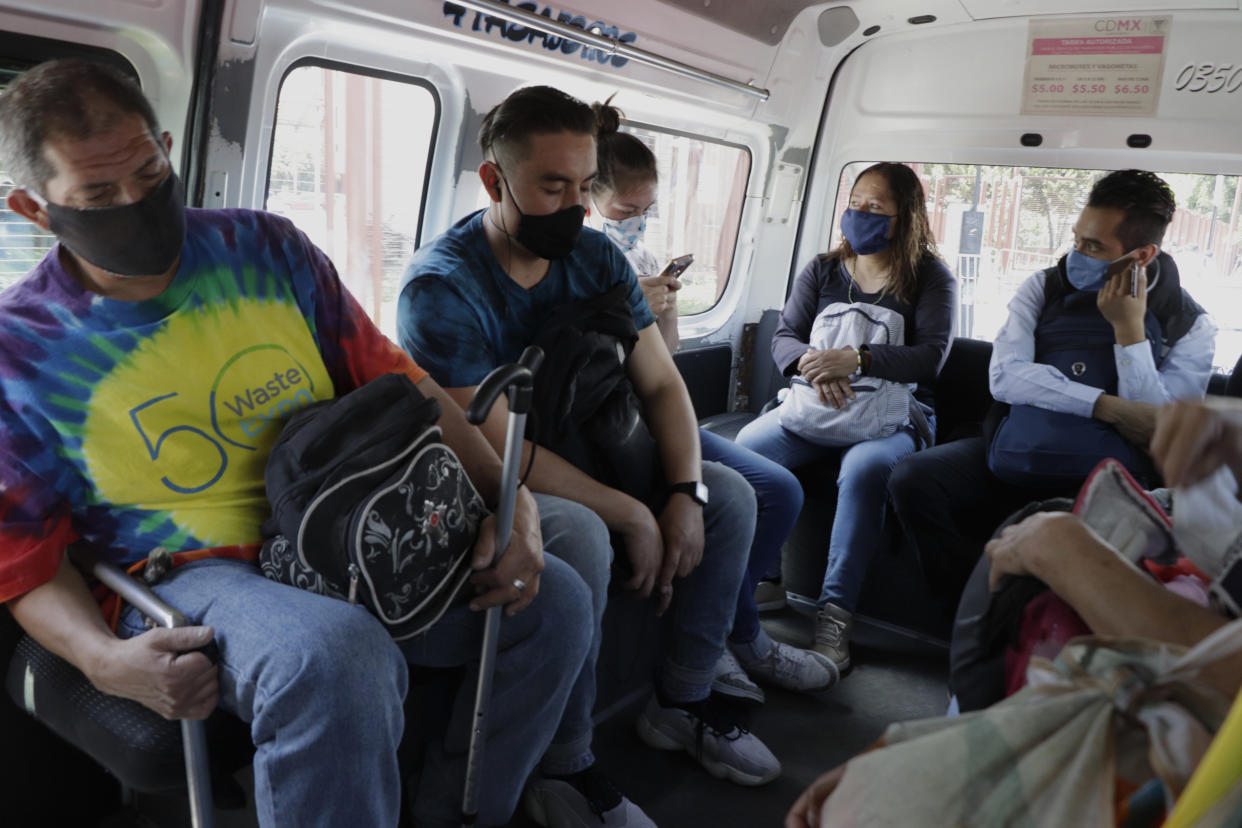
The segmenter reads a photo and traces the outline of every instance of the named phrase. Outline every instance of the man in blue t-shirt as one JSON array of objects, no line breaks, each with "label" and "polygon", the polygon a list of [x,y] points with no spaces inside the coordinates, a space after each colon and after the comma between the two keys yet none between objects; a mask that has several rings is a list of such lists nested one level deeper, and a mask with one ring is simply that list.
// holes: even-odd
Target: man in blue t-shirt
[{"label": "man in blue t-shirt", "polygon": [[[645,596],[656,595],[661,612],[673,602],[673,625],[653,698],[639,720],[639,735],[653,747],[691,751],[712,774],[743,784],[764,784],[779,775],[780,763],[757,738],[710,702],[710,686],[732,617],[753,531],[755,507],[753,492],[739,474],[719,464],[701,462],[696,419],[684,384],[659,333],[631,267],[603,234],[581,227],[596,170],[596,119],[591,107],[553,88],[532,87],[518,90],[488,114],[479,133],[484,159],[478,172],[491,201],[490,207],[465,218],[416,253],[405,274],[398,312],[399,342],[458,400],[467,401],[490,369],[515,361],[556,309],[624,284],[639,336],[625,369],[644,410],[666,477],[666,497],[655,511],[636,498],[599,482],[547,449],[536,451],[527,482],[535,492],[567,498],[589,507],[607,529],[620,538],[633,575],[623,586]],[[575,784],[574,771],[589,763],[590,708],[594,692],[594,649],[542,769],[544,778],[532,780],[527,797],[540,798],[548,777],[562,777]],[[506,413],[499,404],[482,430],[498,447],[503,443]],[[581,549],[582,560],[571,565],[596,566],[612,557],[607,543]],[[606,597],[595,594],[596,642]],[[582,746],[577,756],[566,755],[559,747],[573,742]]]}]

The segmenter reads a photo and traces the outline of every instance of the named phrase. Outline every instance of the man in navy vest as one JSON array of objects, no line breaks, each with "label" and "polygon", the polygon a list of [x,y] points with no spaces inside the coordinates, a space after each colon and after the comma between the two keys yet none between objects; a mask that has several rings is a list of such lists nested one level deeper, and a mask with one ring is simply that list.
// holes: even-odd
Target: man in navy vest
[{"label": "man in navy vest", "polygon": [[951,442],[904,458],[895,468],[889,485],[897,513],[935,590],[954,602],[993,529],[1009,514],[1029,501],[1075,493],[1086,473],[1039,479],[1037,449],[1025,457],[1021,447],[1002,458],[1002,443],[1037,446],[1042,441],[1061,451],[1082,453],[1086,470],[1104,456],[1132,455],[1130,464],[1141,476],[1158,406],[1177,399],[1203,398],[1212,367],[1216,326],[1181,287],[1175,264],[1159,247],[1177,205],[1168,184],[1149,171],[1123,170],[1108,174],[1095,183],[1073,230],[1074,248],[1053,267],[1033,274],[1019,288],[1009,305],[1009,316],[994,341],[989,373],[991,395],[1000,403],[1010,405],[1009,417],[1021,427],[1002,422],[997,441],[988,435]]}]

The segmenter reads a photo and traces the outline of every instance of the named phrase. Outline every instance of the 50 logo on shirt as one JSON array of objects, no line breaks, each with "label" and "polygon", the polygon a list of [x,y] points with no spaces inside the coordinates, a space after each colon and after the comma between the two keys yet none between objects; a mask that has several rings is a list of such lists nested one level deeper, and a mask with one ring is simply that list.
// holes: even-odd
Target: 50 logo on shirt
[{"label": "50 logo on shirt", "polygon": [[[333,394],[332,384],[303,318],[295,309],[264,307],[262,324],[226,324],[228,335],[219,330],[203,337],[202,323],[219,323],[195,313],[171,318],[167,326],[117,364],[92,395],[83,449],[100,497],[107,502],[166,512],[175,524],[191,536],[217,543],[244,543],[255,538],[267,508],[263,475],[269,451],[284,421],[296,410]],[[247,318],[259,309],[244,305],[234,311]],[[193,338],[193,346],[186,349],[184,340]]]}]

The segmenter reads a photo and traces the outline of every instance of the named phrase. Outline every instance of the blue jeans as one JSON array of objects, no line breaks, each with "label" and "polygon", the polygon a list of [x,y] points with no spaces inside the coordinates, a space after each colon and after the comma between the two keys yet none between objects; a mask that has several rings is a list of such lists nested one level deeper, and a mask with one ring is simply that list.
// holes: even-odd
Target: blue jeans
[{"label": "blue jeans", "polygon": [[[755,531],[755,496],[743,476],[719,463],[704,462],[703,481],[709,490],[709,503],[704,509],[705,544],[702,561],[688,577],[674,581],[674,597],[670,608],[671,628],[659,674],[660,689],[667,698],[681,703],[707,698],[734,614],[736,599],[746,566],[749,545]],[[607,528],[600,517],[588,511],[590,527],[580,523],[574,531],[580,547],[571,562],[587,561],[593,567],[612,555]],[[589,728],[589,706],[584,707],[585,695],[577,696],[585,681],[571,695],[565,722],[557,734],[557,744],[573,745],[585,722]],[[570,749],[561,754],[554,750],[552,756],[559,761],[572,761]],[[602,597],[597,603],[596,626],[603,607]],[[599,646],[596,642],[589,659],[592,663]],[[551,770],[545,761],[544,772]]]},{"label": "blue jeans", "polygon": [[705,430],[699,430],[703,459],[719,462],[741,473],[754,491],[757,509],[755,531],[749,552],[747,568],[738,595],[730,640],[741,644],[753,642],[760,632],[759,613],[753,597],[758,581],[774,570],[779,571],[780,551],[795,523],[803,503],[803,492],[801,484],[792,472],[778,464],[730,440]]},{"label": "blue jeans", "polygon": [[690,575],[674,583],[674,598],[671,608],[672,628],[660,674],[660,688],[667,699],[680,702],[698,701],[709,695],[716,664],[724,649],[726,637],[730,630],[755,528],[756,509],[754,492],[741,474],[719,463],[703,462],[703,481],[709,490],[709,501],[704,510],[705,543],[702,561]]},{"label": "blue jeans", "polygon": [[[213,558],[178,567],[153,589],[195,622],[214,627],[220,651],[220,705],[249,724],[256,751],[254,762],[256,810],[262,826],[397,825],[402,791],[395,752],[404,728],[403,709],[410,664],[434,667],[468,666],[445,743],[430,745],[416,807],[418,824],[457,824],[484,615],[461,605],[449,610],[428,633],[398,646],[366,609],[269,581],[249,562]],[[480,781],[479,821],[487,825],[509,821],[526,778],[550,744],[591,645],[590,594],[582,579],[566,563],[547,555],[539,596],[526,611],[502,621],[487,741]],[[144,631],[139,613],[127,607],[117,631],[124,637]]]},{"label": "blue jeans", "polygon": [[817,445],[787,430],[779,424],[779,408],[765,413],[738,432],[737,442],[791,470],[826,457],[840,456],[840,468],[837,479],[838,497],[828,550],[828,561],[818,605],[832,603],[850,612],[855,610],[872,551],[879,542],[883,528],[887,501],[887,483],[893,467],[901,458],[915,452],[916,442],[912,429],[902,429],[887,437],[866,441],[843,449]]}]

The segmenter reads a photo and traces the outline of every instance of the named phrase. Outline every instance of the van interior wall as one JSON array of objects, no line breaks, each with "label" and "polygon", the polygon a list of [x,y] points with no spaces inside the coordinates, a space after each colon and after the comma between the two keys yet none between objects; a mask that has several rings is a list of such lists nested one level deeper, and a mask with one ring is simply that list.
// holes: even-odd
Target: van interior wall
[{"label": "van interior wall", "polygon": [[[803,221],[805,230],[794,258],[801,263],[827,247],[840,173],[849,162],[886,160],[1100,169],[1135,167],[1159,171],[1237,174],[1242,172],[1242,146],[1236,138],[1241,93],[1216,95],[1196,94],[1174,88],[1179,69],[1189,64],[1236,62],[1236,45],[1242,37],[1242,13],[1231,11],[1182,11],[1173,15],[1156,118],[1020,115],[1028,28],[1026,17],[995,19],[877,38],[857,50],[842,65],[825,115]],[[1143,150],[1127,147],[1127,138],[1135,132],[1151,135],[1151,145]],[[1043,136],[1039,147],[1023,147],[1019,140],[1025,132]]]}]

